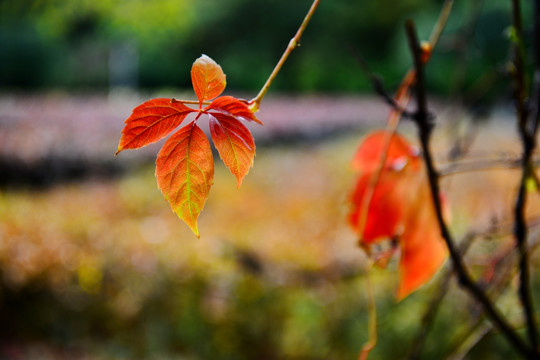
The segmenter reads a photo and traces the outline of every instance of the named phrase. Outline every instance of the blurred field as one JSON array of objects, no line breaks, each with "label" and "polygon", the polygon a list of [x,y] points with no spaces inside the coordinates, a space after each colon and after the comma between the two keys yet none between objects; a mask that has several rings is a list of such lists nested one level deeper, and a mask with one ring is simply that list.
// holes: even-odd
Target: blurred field
[{"label": "blurred field", "polygon": [[[0,359],[355,359],[367,336],[366,260],[346,222],[346,199],[355,177],[348,164],[360,139],[371,128],[383,126],[388,109],[376,100],[346,97],[274,98],[263,104],[260,116],[267,126],[253,129],[259,145],[254,167],[237,192],[234,178],[216,157],[215,183],[199,222],[202,238],[197,240],[171,210],[156,187],[152,162],[159,147],[153,146],[113,158],[123,120],[140,100],[137,96],[70,96],[58,94],[35,96],[4,95],[0,97],[0,155],[4,165],[0,195],[0,323]],[[510,218],[518,171],[501,169],[446,177],[443,181],[453,207],[453,229],[459,239],[471,228],[482,231],[497,226],[504,233]],[[399,359],[406,354],[420,326],[421,317],[440,285],[434,281],[397,305],[394,296],[398,267],[393,262],[388,269],[371,271],[379,310],[379,342],[372,359]],[[434,142],[438,163],[443,167],[458,137],[476,135],[466,156],[487,158],[520,155],[509,113],[496,112],[477,127],[467,125],[468,115],[438,104],[439,125]],[[422,353],[426,359],[440,358],[458,348],[480,314],[466,296],[452,286]],[[503,254],[508,247],[508,236],[496,236],[476,242],[468,258],[478,276],[483,277],[492,266],[507,271],[491,261],[490,254]],[[510,355],[504,341],[492,334],[484,338],[474,354],[502,360]],[[519,316],[517,298],[503,293],[498,304],[504,312]],[[529,216],[539,216],[538,196],[532,193]],[[413,140],[414,129],[405,123],[402,131]],[[79,166],[74,176],[61,166]],[[36,175],[34,170],[47,161],[42,173]],[[437,281],[449,276],[444,268]],[[38,176],[37,184],[25,176]],[[18,177],[5,172],[18,170]]]}]

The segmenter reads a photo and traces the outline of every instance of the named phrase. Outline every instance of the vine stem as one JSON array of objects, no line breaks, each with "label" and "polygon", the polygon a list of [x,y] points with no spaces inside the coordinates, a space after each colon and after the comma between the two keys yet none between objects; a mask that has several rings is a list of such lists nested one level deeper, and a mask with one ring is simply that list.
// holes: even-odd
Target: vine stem
[{"label": "vine stem", "polygon": [[433,125],[428,115],[426,94],[424,84],[424,65],[422,59],[422,51],[418,40],[415,25],[410,19],[406,24],[408,42],[412,53],[416,72],[416,91],[417,111],[416,122],[429,184],[433,206],[442,236],[448,248],[453,267],[460,285],[482,306],[486,314],[509,342],[518,352],[526,358],[536,358],[536,349],[532,350],[517,334],[479,286],[473,280],[467,270],[460,253],[450,232],[444,221],[442,207],[440,199],[439,176],[435,168],[429,145]]},{"label": "vine stem", "polygon": [[295,35],[290,41],[287,47],[272,72],[256,97],[249,101],[250,108],[254,113],[258,111],[260,107],[260,104],[263,98],[287,59],[291,52],[299,46],[300,46],[300,40],[320,1],[321,0],[314,0],[311,6],[302,23],[297,31]]},{"label": "vine stem", "polygon": [[374,349],[377,343],[378,334],[377,331],[377,310],[375,297],[370,272],[373,264],[370,260],[368,263],[368,268],[366,272],[366,284],[368,301],[369,317],[369,330],[368,328],[369,337],[367,341],[363,346],[359,355],[358,360],[367,360],[370,352]]}]

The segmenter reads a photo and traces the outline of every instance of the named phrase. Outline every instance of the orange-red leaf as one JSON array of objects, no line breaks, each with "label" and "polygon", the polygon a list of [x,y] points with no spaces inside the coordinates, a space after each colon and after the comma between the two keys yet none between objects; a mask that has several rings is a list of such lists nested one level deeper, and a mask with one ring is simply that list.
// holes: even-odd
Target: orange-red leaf
[{"label": "orange-red leaf", "polygon": [[[361,246],[367,249],[369,254],[377,256],[377,248],[391,238],[391,245],[397,244],[401,250],[400,267],[400,281],[397,297],[402,299],[427,282],[433,276],[443,263],[447,255],[446,246],[441,236],[438,223],[434,212],[431,195],[423,167],[416,149],[409,144],[406,139],[396,134],[389,138],[388,132],[380,131],[368,136],[360,146],[355,158],[355,167],[361,171],[355,188],[351,197],[351,210],[349,214],[349,222],[359,234]],[[376,183],[372,182],[373,176],[377,174],[382,152],[388,148],[385,162]],[[393,252],[393,246],[382,253],[383,259],[380,263],[384,265]],[[369,206],[365,206],[366,199],[370,199]]]},{"label": "orange-red leaf", "polygon": [[189,113],[195,111],[179,102],[164,98],[157,98],[145,102],[134,109],[131,115],[125,122],[125,126],[122,132],[122,136],[119,143],[117,154],[123,150],[139,148],[157,141],[168,135],[177,127],[178,127]]},{"label": "orange-red leaf", "polygon": [[219,113],[213,113],[212,115],[209,114],[210,122],[209,120],[211,135],[214,143],[224,163],[231,172],[237,178],[237,187],[240,187],[243,179],[253,165],[253,161],[255,156],[255,145],[254,140],[249,130],[238,120],[233,117]]},{"label": "orange-red leaf", "polygon": [[222,112],[237,117],[256,122],[262,125],[263,123],[257,119],[255,115],[248,107],[245,103],[231,96],[223,96],[213,100],[209,106],[204,110],[207,111],[213,110]]},{"label": "orange-red leaf", "polygon": [[389,144],[385,162],[384,167],[394,166],[399,163],[413,159],[418,158],[418,150],[407,142],[407,140],[398,134],[392,134],[386,131],[382,130],[370,134],[362,143],[358,149],[353,159],[352,164],[353,168],[357,170],[368,172],[374,171],[379,165],[382,153],[385,149],[385,145]]},{"label": "orange-red leaf", "polygon": [[[398,235],[403,223],[403,216],[405,204],[403,200],[407,190],[400,181],[401,174],[397,172],[383,172],[374,190],[369,204],[366,210],[363,209],[364,201],[370,182],[371,173],[366,173],[360,176],[358,180],[354,191],[351,197],[351,210],[349,214],[349,222],[355,230],[360,232],[361,244],[368,245],[385,238],[392,238]],[[363,229],[360,229],[361,217],[366,216]],[[362,212],[367,210],[367,214],[363,215]]]},{"label": "orange-red leaf", "polygon": [[158,186],[174,211],[191,229],[199,237],[197,219],[205,204],[210,188],[213,184],[214,166],[212,154],[209,142],[205,134],[193,121],[181,129],[168,139],[159,153],[156,163],[156,175]]},{"label": "orange-red leaf", "polygon": [[221,68],[216,62],[206,55],[201,55],[193,64],[191,71],[191,75],[193,87],[201,108],[204,101],[213,99],[221,94],[225,88],[226,84],[226,77]]}]

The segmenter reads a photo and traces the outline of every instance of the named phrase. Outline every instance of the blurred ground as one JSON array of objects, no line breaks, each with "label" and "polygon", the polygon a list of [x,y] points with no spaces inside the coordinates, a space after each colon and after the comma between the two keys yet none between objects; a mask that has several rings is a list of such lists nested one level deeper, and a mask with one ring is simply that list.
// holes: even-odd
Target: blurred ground
[{"label": "blurred ground", "polygon": [[[365,257],[346,223],[346,199],[355,177],[348,165],[360,138],[373,127],[383,127],[388,108],[376,99],[348,97],[276,97],[265,99],[259,116],[265,127],[250,126],[259,145],[255,165],[237,192],[234,178],[216,157],[215,183],[199,222],[202,238],[197,240],[171,210],[156,188],[153,163],[160,144],[113,157],[125,118],[144,97],[123,94],[76,96],[57,93],[40,95],[0,95],[0,157],[2,161],[0,200],[0,321],[0,359],[44,359],[354,359],[367,337]],[[453,205],[453,229],[459,238],[470,228],[484,230],[492,225],[503,227],[509,222],[518,171],[503,169],[444,178],[443,183]],[[471,126],[468,115],[455,108],[439,105],[434,147],[438,163],[443,167],[458,139],[473,140],[466,156],[488,158],[520,154],[509,112],[495,112],[479,126]],[[433,282],[397,305],[393,297],[397,280],[396,263],[388,269],[372,272],[380,315],[379,344],[372,355],[374,359],[401,358],[421,325],[419,320],[438,284]],[[460,291],[451,293],[425,348],[425,358],[438,358],[456,349],[479,312]],[[507,238],[501,236],[482,242],[471,254],[475,270],[481,275],[491,252],[499,254],[507,247]],[[495,359],[508,357],[508,348],[498,337],[492,335],[477,347]],[[516,299],[501,296],[503,311],[513,313]],[[528,212],[534,217],[540,214],[535,197]],[[413,126],[404,124],[401,131],[413,140]]]}]

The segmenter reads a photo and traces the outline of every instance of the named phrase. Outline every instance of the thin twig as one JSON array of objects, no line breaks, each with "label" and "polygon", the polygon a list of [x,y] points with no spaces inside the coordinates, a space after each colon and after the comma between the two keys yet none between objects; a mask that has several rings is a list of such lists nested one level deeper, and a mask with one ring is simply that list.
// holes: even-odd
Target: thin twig
[{"label": "thin twig", "polygon": [[444,221],[441,202],[439,185],[438,181],[439,177],[434,165],[429,147],[430,137],[433,125],[429,120],[428,116],[426,94],[424,86],[424,65],[421,58],[422,52],[416,33],[415,27],[413,21],[407,21],[406,26],[408,40],[411,51],[413,55],[416,74],[417,126],[432,197],[432,201],[441,232],[441,234],[447,245],[452,263],[460,285],[470,293],[482,306],[487,315],[510,343],[522,355],[527,358],[534,356],[534,352],[527,346],[503,317],[481,288],[473,281],[466,268],[460,253]]},{"label": "thin twig", "polygon": [[[502,158],[470,159],[449,163],[440,167],[439,172],[440,177],[450,176],[462,173],[480,171],[503,169],[516,169],[521,167],[521,158],[513,157],[500,157]],[[534,168],[540,166],[540,159],[531,160]]]},{"label": "thin twig", "polygon": [[519,285],[518,292],[523,309],[529,340],[533,348],[538,355],[538,345],[537,332],[531,291],[530,286],[530,273],[529,254],[527,250],[527,227],[525,217],[525,211],[527,200],[526,182],[530,172],[531,159],[536,143],[534,136],[528,129],[527,121],[529,117],[529,111],[527,104],[525,82],[525,71],[523,63],[522,22],[520,0],[512,0],[513,22],[515,36],[514,43],[514,62],[515,70],[514,74],[515,86],[515,97],[519,134],[521,138],[523,147],[523,154],[521,160],[522,174],[514,209],[514,218],[515,222],[514,231],[514,235],[519,257]]},{"label": "thin twig", "polygon": [[253,99],[249,101],[250,107],[253,112],[257,112],[259,110],[260,104],[263,98],[277,75],[290,54],[290,53],[300,45],[300,40],[320,1],[321,0],[314,0],[310,8],[296,34],[290,41],[286,49],[279,60],[271,74],[263,86],[257,96]]}]

